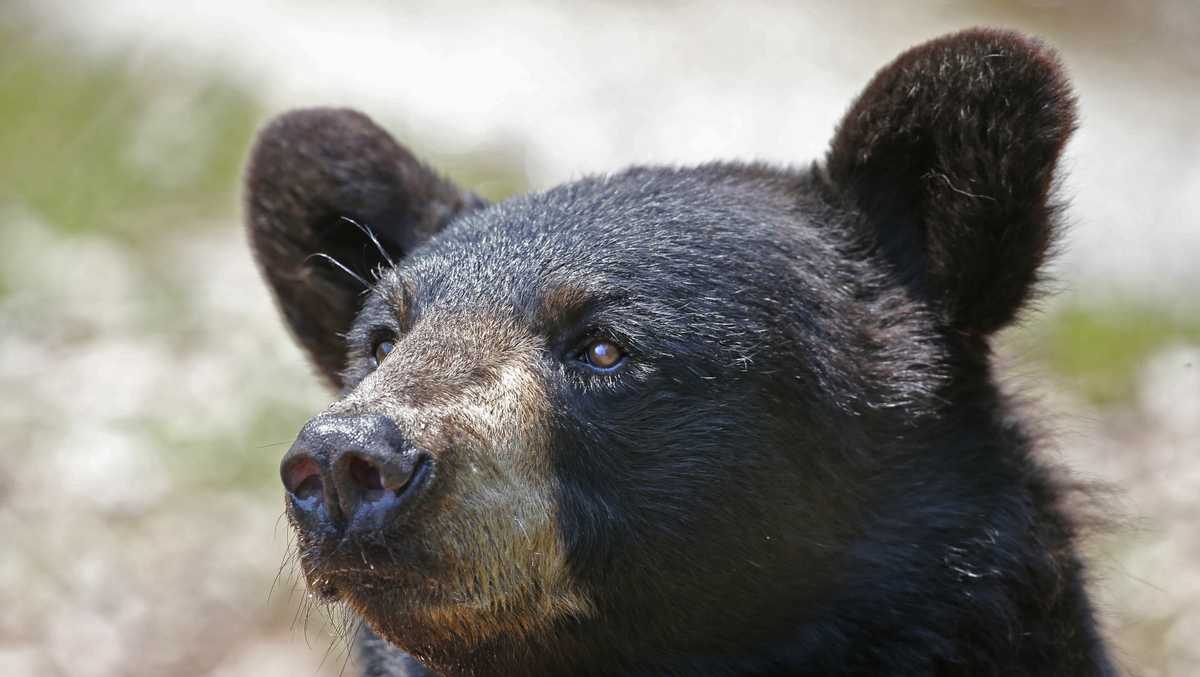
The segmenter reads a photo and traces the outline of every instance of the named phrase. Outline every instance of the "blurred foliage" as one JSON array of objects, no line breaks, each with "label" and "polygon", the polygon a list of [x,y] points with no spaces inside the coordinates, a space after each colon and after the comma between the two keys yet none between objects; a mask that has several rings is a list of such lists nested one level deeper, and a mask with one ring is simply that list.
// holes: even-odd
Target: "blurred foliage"
[{"label": "blurred foliage", "polygon": [[290,445],[294,434],[313,412],[297,404],[283,401],[247,404],[256,407],[245,428],[217,432],[212,435],[198,435],[182,432],[168,421],[154,418],[138,422],[134,425],[156,448],[172,450],[163,456],[176,488],[187,493],[222,492],[244,492],[273,498],[280,497],[278,473],[279,461]]},{"label": "blurred foliage", "polygon": [[[14,202],[34,211],[40,219],[70,232],[99,231],[131,240],[151,229],[164,229],[230,215],[236,203],[237,180],[254,131],[266,115],[256,99],[215,74],[181,73],[144,55],[121,53],[92,59],[39,39],[35,31],[0,26],[0,157],[0,202]],[[420,139],[407,139],[440,170],[493,201],[527,189],[519,150],[512,144],[480,149],[468,155],[449,155],[421,147]]]},{"label": "blurred foliage", "polygon": [[1186,315],[1177,311],[1129,301],[1119,301],[1103,306],[1067,306],[1040,320],[1030,328],[1025,338],[1030,356],[1046,364],[1061,376],[1066,385],[1097,405],[1125,404],[1135,395],[1136,379],[1141,368],[1152,354],[1172,343],[1200,343],[1200,315]]},{"label": "blurred foliage", "polygon": [[[401,142],[411,146],[415,154],[425,160],[438,171],[455,181],[458,185],[470,190],[490,201],[496,202],[511,196],[524,193],[530,189],[528,178],[520,168],[524,161],[518,142],[490,144],[486,147],[473,149],[470,154],[447,154],[435,148],[427,148],[419,141],[397,133]],[[379,122],[392,131],[397,129],[385,119]]]},{"label": "blurred foliage", "polygon": [[261,114],[251,98],[213,76],[187,78],[130,53],[89,59],[38,39],[36,32],[13,27],[0,31],[0,159],[0,201],[19,203],[43,220],[69,232],[95,230],[130,238],[144,231],[229,213],[246,147]]}]

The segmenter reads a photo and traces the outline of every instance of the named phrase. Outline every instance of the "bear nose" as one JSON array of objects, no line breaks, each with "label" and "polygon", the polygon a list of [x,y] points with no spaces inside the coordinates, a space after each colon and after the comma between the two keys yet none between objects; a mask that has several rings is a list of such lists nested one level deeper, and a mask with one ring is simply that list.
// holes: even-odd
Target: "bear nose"
[{"label": "bear nose", "polygon": [[363,528],[380,527],[391,521],[416,490],[428,460],[428,455],[409,444],[393,420],[383,415],[359,415],[355,416],[318,416],[307,423],[281,462],[281,478],[298,518],[305,522],[330,522],[335,525],[346,523]]}]

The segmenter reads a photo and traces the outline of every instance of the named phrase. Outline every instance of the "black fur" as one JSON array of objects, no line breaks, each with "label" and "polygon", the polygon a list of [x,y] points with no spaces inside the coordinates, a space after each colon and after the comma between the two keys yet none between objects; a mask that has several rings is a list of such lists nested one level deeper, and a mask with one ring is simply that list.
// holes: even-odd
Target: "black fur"
[{"label": "black fur", "polygon": [[[362,408],[441,398],[489,371],[439,372],[438,354],[471,352],[444,318],[476,318],[481,325],[515,327],[544,343],[538,374],[553,424],[536,456],[549,464],[556,522],[572,580],[594,607],[562,615],[536,633],[479,639],[408,625],[389,611],[406,591],[387,587],[387,572],[411,574],[393,555],[353,590],[371,625],[436,671],[448,674],[985,675],[1113,675],[1086,594],[1073,523],[1060,505],[1064,490],[1034,456],[1035,439],[992,377],[987,339],[1026,303],[1056,232],[1050,189],[1057,158],[1074,124],[1074,106],[1061,68],[1046,47],[1011,33],[975,29],[916,47],[877,75],[840,125],[825,165],[804,171],[725,163],[683,169],[648,167],[581,181],[488,206],[430,174],[380,130],[354,112],[323,110],[292,112],[262,132],[249,172],[249,229],[259,262],[293,330],[329,381],[350,392],[371,375],[371,344],[383,333],[396,338],[398,350],[429,357],[420,371],[397,376]],[[628,352],[627,365],[614,375],[587,374],[572,363],[581,335],[611,338]],[[409,657],[370,634],[360,647],[366,675],[398,674],[418,669]],[[365,296],[338,270],[311,267],[314,252],[328,252],[362,275],[384,266],[377,288]],[[344,215],[371,225],[398,264],[393,270],[361,234],[336,220]],[[453,528],[455,514],[432,513],[424,518]]]},{"label": "black fur", "polygon": [[827,171],[842,197],[860,208],[865,225],[864,240],[881,253],[900,278],[937,302],[947,326],[965,331],[987,334],[1010,322],[1027,297],[1055,237],[1055,205],[1049,200],[1054,164],[1075,125],[1074,99],[1056,56],[1041,44],[1010,32],[974,31],[944,37],[910,50],[877,74],[841,122],[827,160]]},{"label": "black fur", "polygon": [[462,192],[427,169],[366,116],[350,110],[315,109],[279,117],[261,132],[247,171],[245,209],[251,245],[293,334],[331,385],[341,387],[340,372],[346,366],[343,335],[361,306],[362,285],[319,254],[324,254],[370,278],[385,259],[353,224],[372,224],[390,259],[399,259],[460,213],[483,205],[483,200],[468,192]]}]

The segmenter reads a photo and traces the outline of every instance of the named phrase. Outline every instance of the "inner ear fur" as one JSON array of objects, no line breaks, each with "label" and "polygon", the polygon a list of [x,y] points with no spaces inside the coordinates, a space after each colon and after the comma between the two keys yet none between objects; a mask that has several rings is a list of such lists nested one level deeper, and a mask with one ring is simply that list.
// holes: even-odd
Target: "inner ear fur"
[{"label": "inner ear fur", "polygon": [[902,282],[932,303],[949,330],[986,335],[1011,322],[1032,291],[1055,239],[1057,207],[1051,195],[1056,163],[1076,124],[1075,102],[1063,69],[1055,53],[1036,40],[1005,30],[972,29],[930,41],[907,51],[877,73],[840,122],[827,157],[826,173],[835,191],[862,217],[856,225],[862,240],[894,270]]},{"label": "inner ear fur", "polygon": [[[397,261],[447,225],[457,214],[483,206],[482,199],[453,185],[417,160],[411,153],[365,115],[349,109],[315,108],[288,112],[274,119],[261,130],[252,150],[245,177],[245,218],[248,236],[258,264],[293,335],[328,382],[337,389],[342,386],[341,375],[346,366],[345,334],[363,303],[363,283],[318,254],[332,257],[363,279],[370,280],[378,267]],[[386,253],[381,252],[351,220],[371,230]]]}]

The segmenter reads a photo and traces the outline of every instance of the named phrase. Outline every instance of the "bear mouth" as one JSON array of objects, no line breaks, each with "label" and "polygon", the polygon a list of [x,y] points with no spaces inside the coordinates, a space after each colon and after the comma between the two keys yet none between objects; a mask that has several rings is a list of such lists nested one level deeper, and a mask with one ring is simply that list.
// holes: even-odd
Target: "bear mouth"
[{"label": "bear mouth", "polygon": [[395,564],[390,562],[386,565],[373,563],[382,559],[375,557],[369,557],[364,550],[357,567],[335,566],[327,562],[304,563],[304,574],[309,591],[322,603],[348,602],[350,597],[366,592],[377,593],[382,590],[387,589],[415,599],[421,597],[429,582],[427,578],[407,569],[397,570]]},{"label": "bear mouth", "polygon": [[[347,594],[357,590],[378,589],[383,586],[417,592],[427,584],[428,556],[421,541],[413,532],[417,527],[410,523],[414,518],[414,505],[404,505],[385,522],[361,513],[347,523],[316,525],[292,522],[299,539],[299,566],[310,592],[323,602],[344,601]],[[406,484],[386,499],[411,501],[418,496],[433,482],[434,463],[422,458]]]}]

